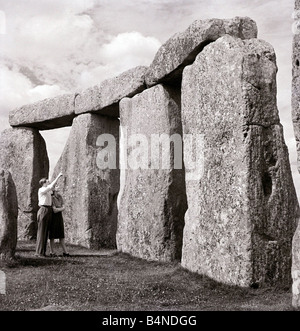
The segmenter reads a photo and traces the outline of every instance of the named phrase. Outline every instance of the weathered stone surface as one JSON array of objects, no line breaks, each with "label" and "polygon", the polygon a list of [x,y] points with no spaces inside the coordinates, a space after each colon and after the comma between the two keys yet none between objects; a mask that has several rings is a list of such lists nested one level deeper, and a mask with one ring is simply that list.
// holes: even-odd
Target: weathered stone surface
[{"label": "weathered stone surface", "polygon": [[293,288],[292,286],[293,298],[292,303],[294,307],[299,308],[300,306],[300,222],[299,224],[293,239],[293,245],[292,254],[293,258],[292,263],[292,270]]},{"label": "weathered stone surface", "polygon": [[[172,261],[181,257],[182,239],[184,220],[184,214],[187,209],[183,169],[174,169],[175,154],[172,148],[170,153],[165,152],[161,155],[158,154],[159,150],[154,148],[151,144],[153,136],[165,134],[168,138],[174,134],[180,135],[179,150],[183,147],[181,137],[182,131],[180,97],[180,90],[165,89],[162,85],[158,85],[132,98],[123,99],[120,104],[120,119],[123,132],[121,143],[121,149],[124,154],[121,165],[125,170],[125,182],[120,191],[117,243],[118,250],[144,259],[164,261]],[[170,161],[170,166],[163,167],[159,162],[164,160]],[[182,153],[179,152],[179,157],[182,162]],[[136,137],[137,141],[133,139],[136,134],[141,135]],[[142,142],[138,148],[138,141]],[[166,146],[170,145],[169,139]],[[151,152],[151,158],[147,155]]]},{"label": "weathered stone surface", "polygon": [[298,170],[300,174],[300,1],[296,0],[295,5],[295,20],[293,40],[292,76],[292,116],[297,147]]},{"label": "weathered stone surface", "polygon": [[0,294],[1,294],[5,295],[6,293],[6,274],[2,271],[0,269]]},{"label": "weathered stone surface", "polygon": [[[102,150],[101,146],[97,146],[97,140],[100,135],[105,134],[109,134],[115,137],[116,145],[115,151],[118,158],[119,121],[120,120],[93,114],[83,114],[75,118],[66,146],[54,170],[54,178],[60,171],[64,174],[64,178],[59,184],[61,193],[64,199],[66,208],[63,214],[65,225],[67,241],[76,244],[95,249],[104,248],[115,248],[116,244],[117,210],[117,197],[119,190],[119,169],[101,169],[99,166],[99,154]],[[118,166],[118,159],[116,161]]]},{"label": "weathered stone surface", "polygon": [[40,130],[46,130],[59,128],[73,125],[72,124],[73,119],[75,116],[75,94],[68,94],[53,98],[49,98],[32,104],[26,105],[12,111],[9,115],[9,122],[11,126],[16,127],[29,127],[36,128]]},{"label": "weathered stone surface", "polygon": [[185,66],[192,64],[197,55],[201,52],[206,45],[227,34],[235,36],[244,39],[257,38],[257,27],[255,22],[251,19],[247,17],[234,17],[236,18],[225,20],[218,19],[200,20],[196,21],[183,32],[176,34],[160,47],[152,63],[146,73],[145,79],[147,86],[152,86],[161,82],[169,82],[173,83],[181,79],[182,72]]},{"label": "weathered stone surface", "polygon": [[96,112],[99,114],[114,117],[119,117],[119,103],[122,98],[127,97],[131,97],[141,92],[146,88],[144,78],[147,67],[139,66],[129,70],[114,78],[108,79],[97,85],[78,93],[75,100],[75,113],[78,114],[89,112]]},{"label": "weathered stone surface", "polygon": [[36,129],[26,128],[10,128],[0,132],[0,168],[10,171],[17,190],[19,212],[18,223],[18,237],[21,239],[32,239],[36,237],[37,224],[38,198],[39,180],[44,177],[47,178],[49,170],[49,162],[46,149],[45,141]]},{"label": "weathered stone surface", "polygon": [[9,171],[1,169],[0,172],[0,258],[2,259],[13,258],[14,256],[17,243],[17,229],[18,207],[18,202],[17,197],[16,188],[11,175]]},{"label": "weathered stone surface", "polygon": [[[292,91],[292,116],[294,127],[295,136],[297,145],[298,159],[298,170],[300,173],[300,0],[295,0],[295,23],[294,28],[295,28],[293,40],[293,68]],[[299,308],[300,306],[300,222],[293,239],[293,252],[292,270],[293,286],[292,290],[293,294],[293,299],[292,303],[294,307]]]},{"label": "weathered stone surface", "polygon": [[244,41],[226,35],[205,48],[193,65],[186,68],[183,73],[182,102],[185,162],[186,166],[189,162],[188,157],[197,158],[196,149],[187,149],[187,134],[201,134],[204,141],[201,159],[197,166],[203,169],[200,177],[192,177],[197,171],[188,171],[186,184],[189,209],[186,214],[184,232],[182,265],[189,270],[207,275],[218,281],[241,286],[261,285],[268,284],[283,286],[290,285],[292,239],[299,217],[299,207],[292,178],[287,149],[285,144],[276,104],[276,77],[277,67],[273,48],[264,41],[253,39]]}]

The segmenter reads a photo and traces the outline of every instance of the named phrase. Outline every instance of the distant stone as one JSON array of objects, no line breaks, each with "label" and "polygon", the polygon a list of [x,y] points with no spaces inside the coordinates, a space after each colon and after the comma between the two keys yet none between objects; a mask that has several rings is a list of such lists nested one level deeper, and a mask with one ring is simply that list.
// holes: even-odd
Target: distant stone
[{"label": "distant stone", "polygon": [[5,170],[0,170],[0,259],[9,259],[14,257],[17,243],[17,229],[18,207],[18,202],[17,197],[16,188],[11,175],[9,171]]},{"label": "distant stone", "polygon": [[45,142],[37,129],[25,128],[10,128],[0,132],[0,168],[10,171],[17,190],[19,212],[18,223],[18,235],[19,239],[33,239],[36,237],[37,223],[38,199],[39,180],[48,176],[49,168],[49,162],[47,154]]},{"label": "distant stone", "polygon": [[255,22],[251,19],[247,17],[236,17],[233,19],[225,19],[227,20],[218,19],[198,20],[194,22],[183,32],[176,34],[160,47],[152,63],[146,73],[145,79],[147,86],[152,86],[158,83],[163,82],[173,83],[181,80],[182,72],[185,66],[192,64],[198,54],[210,43],[227,34],[244,39],[257,38],[257,27]]},{"label": "distant stone", "polygon": [[97,112],[98,114],[105,115],[112,117],[119,117],[119,103],[122,98],[127,97],[132,97],[141,92],[146,88],[144,76],[147,69],[147,67],[139,66],[125,72],[114,78],[108,79],[99,84],[81,92],[76,95],[75,106],[75,113],[80,114],[88,112]]},{"label": "distant stone", "polygon": [[[122,170],[118,220],[117,243],[118,250],[143,259],[161,261],[172,261],[181,258],[182,237],[184,222],[184,214],[187,208],[184,179],[184,170],[182,165],[175,170],[174,163],[174,149],[168,154],[167,149],[170,144],[169,138],[176,134],[180,137],[177,155],[182,162],[182,142],[181,138],[182,133],[180,97],[180,90],[168,88],[158,85],[145,91],[131,99],[127,98],[122,100],[120,104],[120,119],[123,132],[121,140],[121,160]],[[155,147],[154,135],[161,138],[163,134],[167,137],[164,152]],[[150,159],[148,153],[151,149],[151,157]]]},{"label": "distant stone", "polygon": [[73,119],[75,116],[75,106],[74,102],[75,96],[74,94],[66,94],[54,98],[50,98],[31,104],[23,106],[20,108],[16,109],[9,114],[9,122],[12,127],[29,127],[36,128],[40,130],[46,130],[59,128],[73,125],[72,124]]},{"label": "distant stone", "polygon": [[[300,174],[300,32],[300,17],[299,13],[295,18],[295,23],[294,28],[298,29],[294,32],[299,32],[293,34],[293,46],[292,69],[292,118],[293,122],[296,141],[297,152],[298,168]],[[300,1],[296,0],[295,5],[295,10],[299,12],[300,11]]]},{"label": "distant stone", "polygon": [[[0,294],[5,295],[6,295],[6,276],[5,272],[0,270]],[[3,255],[2,259],[7,259],[7,257]],[[8,259],[11,259],[9,256]]]},{"label": "distant stone", "polygon": [[[222,283],[241,286],[289,286],[291,282],[291,260],[292,240],[299,218],[299,206],[292,178],[287,148],[285,144],[282,127],[279,120],[276,102],[276,75],[277,69],[274,50],[268,43],[256,39],[244,40],[225,35],[205,48],[193,65],[186,68],[183,73],[182,93],[185,164],[188,169],[186,173],[187,198],[189,207],[185,217],[182,266],[191,271],[206,275]],[[200,135],[203,140],[202,149],[189,148],[188,135]],[[193,169],[190,160],[199,161]]]},{"label": "distant stone", "polygon": [[292,274],[293,284],[292,289],[293,296],[292,305],[296,308],[300,308],[300,224],[299,222],[293,241],[293,253]]},{"label": "distant stone", "polygon": [[[292,63],[293,67],[292,90],[292,116],[297,147],[298,157],[298,170],[300,174],[300,34],[298,33],[294,33],[293,38],[293,61]],[[292,303],[295,308],[300,308],[300,222],[293,238],[293,259],[292,268],[293,288],[292,286],[293,298]],[[300,6],[300,0],[295,0],[295,11],[299,13],[295,18],[295,25],[300,33],[299,26],[300,16],[299,14]]]},{"label": "distant stone", "polygon": [[[61,194],[64,200],[66,209],[63,213],[65,225],[65,234],[68,242],[86,247],[95,249],[116,247],[117,209],[117,197],[119,190],[120,175],[119,177],[118,162],[119,120],[94,114],[85,114],[75,117],[69,138],[62,154],[54,170],[53,178],[61,171],[64,175],[63,179],[59,183]],[[106,169],[102,166],[100,154],[102,150],[100,138],[102,134],[109,135],[117,145],[110,151],[110,155],[115,163],[115,169]]]}]

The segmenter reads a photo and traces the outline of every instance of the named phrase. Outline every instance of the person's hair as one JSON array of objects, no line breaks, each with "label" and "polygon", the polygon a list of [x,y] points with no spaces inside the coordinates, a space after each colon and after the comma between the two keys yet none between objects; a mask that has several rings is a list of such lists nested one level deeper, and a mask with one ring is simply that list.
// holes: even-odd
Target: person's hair
[{"label": "person's hair", "polygon": [[46,178],[42,178],[39,182],[39,183],[41,187],[47,182],[47,179]]}]

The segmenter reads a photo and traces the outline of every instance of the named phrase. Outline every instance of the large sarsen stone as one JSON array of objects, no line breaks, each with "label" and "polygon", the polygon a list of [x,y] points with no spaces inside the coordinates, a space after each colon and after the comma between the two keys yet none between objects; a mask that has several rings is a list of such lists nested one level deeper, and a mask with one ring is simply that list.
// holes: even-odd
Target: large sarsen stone
[{"label": "large sarsen stone", "polygon": [[[294,28],[296,29],[293,38],[293,63],[292,96],[292,117],[294,126],[294,130],[296,141],[298,161],[298,170],[300,174],[300,0],[295,0],[295,23]],[[294,236],[293,243],[293,262],[292,266],[293,290],[293,306],[299,309],[300,305],[300,222]]]},{"label": "large sarsen stone", "polygon": [[[117,248],[121,251],[142,258],[150,260],[169,261],[181,258],[182,234],[184,222],[184,214],[186,210],[186,200],[182,151],[182,133],[180,91],[175,89],[166,88],[161,85],[157,85],[132,98],[123,99],[120,104],[120,116],[122,132],[121,145],[122,157],[121,167],[126,171],[122,177],[120,195],[117,240]],[[168,150],[171,137],[175,138],[174,143],[175,147]],[[158,138],[162,138],[162,144],[158,143]],[[174,166],[176,160],[178,167]]]},{"label": "large sarsen stone", "polygon": [[293,287],[292,285],[293,298],[292,303],[295,308],[299,308],[300,306],[300,222],[299,224],[293,239],[293,251],[292,249],[293,257],[292,269]]},{"label": "large sarsen stone", "polygon": [[141,92],[146,88],[145,81],[145,73],[148,67],[139,66],[126,71],[116,77],[108,79],[97,85],[77,93],[75,101],[75,113],[80,114],[88,112],[95,112],[101,115],[106,115],[112,117],[119,117],[119,103],[122,98],[127,97],[131,97]]},{"label": "large sarsen stone", "polygon": [[17,229],[18,207],[18,203],[16,189],[11,175],[9,171],[5,170],[0,170],[0,259],[9,259],[14,257],[16,247],[17,243]]},{"label": "large sarsen stone", "polygon": [[292,69],[292,117],[296,142],[297,150],[298,170],[300,174],[300,0],[295,0],[295,28],[297,28],[293,36],[293,46]]},{"label": "large sarsen stone", "polygon": [[[63,213],[66,231],[66,237],[69,242],[87,247],[96,249],[103,248],[115,248],[116,244],[117,210],[117,197],[119,189],[118,151],[119,129],[119,120],[114,118],[110,118],[94,114],[83,114],[76,117],[73,124],[69,138],[62,154],[54,170],[54,178],[60,171],[65,175],[59,184],[61,193],[65,202],[66,209]],[[99,155],[104,146],[98,139],[102,134],[109,135],[116,144],[112,148],[110,156],[114,159],[114,169],[106,169],[101,166]]]},{"label": "large sarsen stone", "polygon": [[182,93],[185,162],[189,162],[188,157],[197,160],[196,150],[187,150],[186,138],[188,134],[201,134],[204,139],[201,162],[197,166],[204,170],[199,177],[192,177],[196,170],[187,172],[187,194],[189,207],[185,219],[182,265],[189,270],[203,274],[223,283],[245,286],[270,284],[284,286],[291,284],[291,258],[292,240],[299,218],[299,207],[292,178],[287,149],[284,140],[282,127],[279,120],[276,102],[276,77],[277,69],[274,50],[268,43],[255,39],[246,40],[225,36],[206,47],[193,64],[184,70]]},{"label": "large sarsen stone", "polygon": [[39,179],[48,177],[49,165],[45,141],[37,129],[25,128],[10,128],[0,132],[0,168],[10,171],[17,190],[19,212],[18,223],[18,237],[21,239],[32,239],[36,237],[37,223],[38,199]]},{"label": "large sarsen stone", "polygon": [[227,34],[243,39],[256,38],[257,36],[257,27],[255,22],[251,19],[247,17],[236,17],[232,19],[218,19],[198,20],[194,22],[183,32],[176,34],[164,43],[160,48],[146,73],[145,80],[147,86],[152,86],[158,83],[165,82],[169,82],[173,84],[177,80],[181,80],[182,72],[185,66],[192,64],[196,57],[203,49],[208,44]]},{"label": "large sarsen stone", "polygon": [[75,94],[68,94],[46,99],[32,104],[25,105],[20,108],[13,110],[9,115],[9,122],[12,127],[29,127],[36,128],[40,130],[46,130],[59,128],[73,125],[72,124],[73,119],[75,116]]}]

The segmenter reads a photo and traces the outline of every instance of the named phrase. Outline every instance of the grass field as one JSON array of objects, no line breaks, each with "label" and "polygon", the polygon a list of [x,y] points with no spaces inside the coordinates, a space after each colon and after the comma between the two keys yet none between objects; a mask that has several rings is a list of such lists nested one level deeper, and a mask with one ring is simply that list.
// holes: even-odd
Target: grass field
[{"label": "grass field", "polygon": [[93,251],[75,246],[69,246],[71,257],[41,258],[34,257],[34,243],[18,242],[16,261],[0,265],[0,269],[5,272],[7,280],[6,295],[0,295],[0,311],[29,310],[60,310],[77,311],[86,310],[109,311],[161,311],[165,310],[180,311],[197,311],[218,310],[235,311],[243,310],[276,311],[293,310],[291,305],[292,297],[290,289],[283,290],[275,289],[244,289],[223,285],[203,276],[191,273],[183,269],[179,263],[165,263],[149,262],[112,251]]}]

